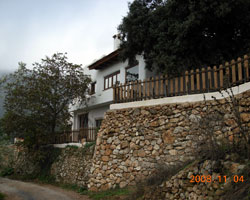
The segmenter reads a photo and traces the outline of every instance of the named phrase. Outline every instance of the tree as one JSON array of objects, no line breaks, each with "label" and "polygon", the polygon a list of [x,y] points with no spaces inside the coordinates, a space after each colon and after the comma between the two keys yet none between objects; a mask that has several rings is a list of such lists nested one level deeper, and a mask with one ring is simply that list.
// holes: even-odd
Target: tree
[{"label": "tree", "polygon": [[6,112],[2,120],[4,131],[8,134],[24,138],[24,142],[29,148],[38,147],[46,137],[51,136],[57,131],[65,129],[69,124],[70,117],[69,106],[79,102],[83,103],[85,99],[85,95],[90,82],[89,76],[83,74],[83,70],[80,65],[69,63],[67,60],[66,54],[58,53],[41,60],[41,63],[35,63],[33,70],[27,69],[24,63],[19,63],[19,69],[15,72],[6,77],[2,84],[5,83],[4,89],[5,87],[6,95],[4,105]]},{"label": "tree", "polygon": [[135,0],[129,6],[129,10],[128,14],[123,20],[118,29],[121,33],[123,42],[121,46],[123,60],[129,58],[130,62],[138,54],[143,54],[148,69],[154,69],[172,75],[180,74],[184,69],[197,68],[218,64],[249,52],[250,48],[250,17],[249,13],[250,7],[250,1],[240,0],[223,0],[219,1],[213,0],[169,0],[165,1],[157,0]]}]

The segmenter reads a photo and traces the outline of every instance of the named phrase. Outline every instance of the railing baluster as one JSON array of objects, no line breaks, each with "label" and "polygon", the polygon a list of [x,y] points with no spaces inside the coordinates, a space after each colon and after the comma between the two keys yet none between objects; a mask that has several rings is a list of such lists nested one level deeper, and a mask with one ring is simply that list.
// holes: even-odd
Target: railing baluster
[{"label": "railing baluster", "polygon": [[241,64],[242,59],[240,58],[237,59],[238,67],[238,80],[240,84],[243,80],[242,77],[242,62]]},{"label": "railing baluster", "polygon": [[244,61],[245,75],[245,81],[248,81],[249,79],[249,60],[247,59],[249,59],[248,55],[244,55]]},{"label": "railing baluster", "polygon": [[197,80],[196,91],[199,92],[200,90],[200,78],[199,69],[196,69],[196,82]]},{"label": "railing baluster", "polygon": [[208,90],[209,92],[212,88],[212,81],[211,68],[209,65],[207,69],[208,73],[208,88],[209,86]]},{"label": "railing baluster", "polygon": [[139,80],[138,84],[139,88],[139,92],[138,90],[139,96],[138,95],[140,101],[141,99],[142,101],[142,92],[141,94],[142,90],[141,80]]},{"label": "railing baluster", "polygon": [[236,83],[236,67],[234,58],[231,62],[232,70],[232,85],[235,85]]},{"label": "railing baluster", "polygon": [[225,87],[223,85],[223,77],[224,79],[223,74],[223,67],[221,64],[219,67],[219,76],[220,88],[221,88]]},{"label": "railing baluster", "polygon": [[188,73],[189,75],[188,71],[185,71],[185,91],[187,95],[189,92],[189,88],[188,83],[189,85],[189,80]]},{"label": "railing baluster", "polygon": [[218,88],[218,80],[217,71],[217,67],[215,66],[213,67],[214,71],[214,89],[217,90]]},{"label": "railing baluster", "polygon": [[150,78],[148,78],[147,81],[147,99],[150,99]]},{"label": "railing baluster", "polygon": [[159,77],[158,75],[155,79],[155,98],[159,98]]},{"label": "railing baluster", "polygon": [[194,70],[192,70],[190,71],[191,75],[191,92],[194,92]]}]

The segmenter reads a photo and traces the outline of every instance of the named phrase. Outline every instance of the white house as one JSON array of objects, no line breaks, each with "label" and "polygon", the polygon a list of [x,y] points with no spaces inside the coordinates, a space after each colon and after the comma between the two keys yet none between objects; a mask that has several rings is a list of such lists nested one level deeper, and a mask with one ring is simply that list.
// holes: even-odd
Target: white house
[{"label": "white house", "polygon": [[105,113],[109,108],[110,105],[113,101],[113,85],[117,83],[125,83],[129,81],[139,80],[143,80],[148,77],[152,76],[152,72],[148,71],[145,67],[145,63],[142,56],[136,56],[137,62],[133,65],[129,65],[127,61],[123,62],[118,59],[119,55],[119,43],[120,45],[119,35],[113,36],[114,40],[114,51],[107,55],[97,60],[93,63],[85,68],[85,74],[90,74],[93,81],[91,86],[90,93],[86,106],[75,106],[72,110],[74,114],[73,119],[73,130],[78,130],[81,128],[96,127],[100,127],[103,118]]}]

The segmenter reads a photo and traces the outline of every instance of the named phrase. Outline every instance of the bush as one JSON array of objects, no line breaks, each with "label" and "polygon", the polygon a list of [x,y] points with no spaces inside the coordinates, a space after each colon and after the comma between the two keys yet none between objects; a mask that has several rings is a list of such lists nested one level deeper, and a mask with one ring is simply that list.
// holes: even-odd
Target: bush
[{"label": "bush", "polygon": [[5,199],[5,195],[1,193],[0,194],[0,200],[4,200]]},{"label": "bush", "polygon": [[14,173],[14,168],[10,167],[7,167],[5,168],[1,171],[0,176],[4,177],[13,175]]},{"label": "bush", "polygon": [[[248,125],[243,122],[241,115],[241,104],[239,99],[234,96],[232,89],[228,89],[220,92],[224,100],[218,100],[214,97],[215,102],[217,103],[216,107],[209,102],[204,99],[205,105],[205,112],[203,116],[197,124],[198,128],[198,132],[202,139],[199,144],[201,148],[199,154],[202,159],[207,159],[216,160],[223,159],[228,154],[238,154],[243,160],[244,158],[249,159],[250,157],[250,133]],[[225,92],[229,97],[227,98],[224,97]]]}]

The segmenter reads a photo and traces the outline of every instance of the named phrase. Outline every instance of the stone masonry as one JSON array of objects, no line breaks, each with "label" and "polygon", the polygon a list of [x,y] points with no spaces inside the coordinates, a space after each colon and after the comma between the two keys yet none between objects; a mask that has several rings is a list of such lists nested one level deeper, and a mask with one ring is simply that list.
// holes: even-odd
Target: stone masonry
[{"label": "stone masonry", "polygon": [[[93,191],[104,190],[114,187],[118,185],[122,188],[128,185],[135,185],[137,181],[142,180],[150,176],[154,171],[157,166],[162,164],[173,165],[193,159],[199,143],[198,142],[202,139],[198,130],[194,127],[204,115],[207,108],[204,101],[193,103],[171,104],[113,110],[107,112],[98,135],[92,164],[90,178],[88,182],[88,188]],[[242,120],[250,126],[250,91],[237,95],[240,100],[240,109]],[[229,107],[226,103],[225,99],[219,100],[228,112],[225,116],[225,127],[216,131],[216,134],[226,134],[230,137],[237,129],[232,121]],[[215,101],[211,101],[212,109],[221,109],[221,103],[220,105]]]}]

